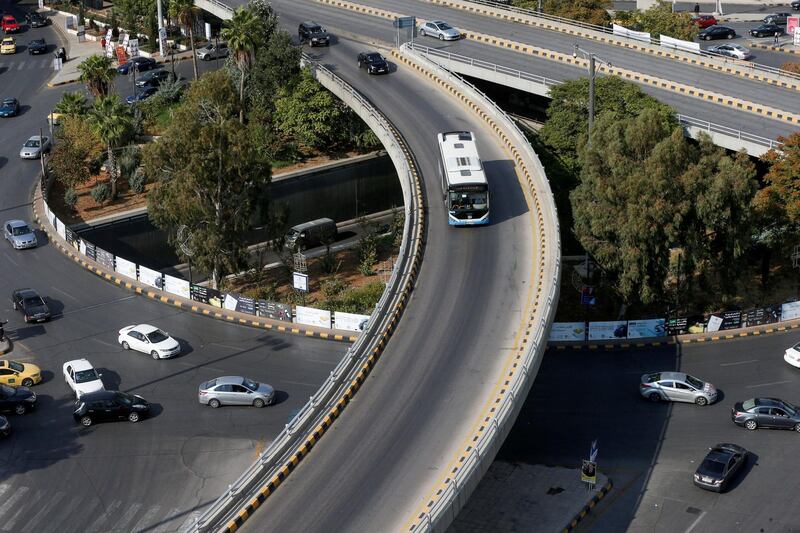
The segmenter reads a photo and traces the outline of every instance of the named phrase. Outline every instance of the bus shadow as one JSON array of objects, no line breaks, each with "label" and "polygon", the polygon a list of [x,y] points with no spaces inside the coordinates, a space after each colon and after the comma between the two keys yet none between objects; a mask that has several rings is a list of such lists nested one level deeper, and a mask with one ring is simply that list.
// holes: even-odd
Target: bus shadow
[{"label": "bus shadow", "polygon": [[522,189],[516,174],[513,162],[509,160],[490,160],[483,163],[489,185],[490,195],[490,223],[495,224],[524,215],[529,209]]}]

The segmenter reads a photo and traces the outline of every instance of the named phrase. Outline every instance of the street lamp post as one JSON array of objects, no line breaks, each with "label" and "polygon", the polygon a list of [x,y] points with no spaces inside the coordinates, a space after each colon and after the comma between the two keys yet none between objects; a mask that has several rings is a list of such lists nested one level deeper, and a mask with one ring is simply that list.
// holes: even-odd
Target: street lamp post
[{"label": "street lamp post", "polygon": [[579,52],[588,57],[589,85],[589,96],[588,109],[589,113],[588,124],[588,130],[590,134],[594,122],[595,106],[595,88],[596,66],[596,61],[603,63],[610,67],[612,66],[611,63],[599,57],[594,53],[588,52],[580,48],[578,44],[575,44],[573,54],[574,59],[578,57]]}]

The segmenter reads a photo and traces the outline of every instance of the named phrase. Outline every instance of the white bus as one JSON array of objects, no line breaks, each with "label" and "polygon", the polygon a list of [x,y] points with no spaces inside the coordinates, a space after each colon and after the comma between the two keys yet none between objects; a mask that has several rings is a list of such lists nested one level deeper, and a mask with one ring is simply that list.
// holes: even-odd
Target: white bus
[{"label": "white bus", "polygon": [[477,149],[474,132],[456,131],[437,134],[441,158],[440,168],[445,205],[448,212],[448,224],[453,225],[480,225],[489,223],[489,187]]}]

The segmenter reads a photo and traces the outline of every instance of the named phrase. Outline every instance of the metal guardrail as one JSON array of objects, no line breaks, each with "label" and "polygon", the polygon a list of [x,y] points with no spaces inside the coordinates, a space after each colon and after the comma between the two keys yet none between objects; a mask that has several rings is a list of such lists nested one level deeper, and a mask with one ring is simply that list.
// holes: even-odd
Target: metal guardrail
[{"label": "metal guardrail", "polygon": [[302,63],[311,65],[315,77],[341,98],[351,101],[350,105],[378,134],[398,169],[405,200],[405,225],[397,263],[385,290],[364,333],[348,351],[318,390],[252,465],[207,509],[187,531],[206,532],[222,528],[235,517],[237,511],[253,497],[253,493],[284,469],[300,443],[313,428],[320,426],[331,410],[344,395],[365,363],[385,341],[383,333],[389,329],[392,318],[396,319],[399,302],[405,301],[421,254],[421,237],[424,212],[421,203],[422,198],[408,160],[394,129],[385,117],[363,96],[324,66],[313,63],[304,53]]},{"label": "metal guardrail", "polygon": [[[563,83],[563,81],[552,79],[485,61],[458,54],[454,54],[414,43],[405,43],[409,48],[429,58],[441,58],[485,69],[490,71],[508,75],[515,78],[539,83],[548,87],[554,87]],[[777,141],[685,115],[681,114],[675,114],[683,127],[692,126],[700,128],[710,132],[723,134],[768,148],[778,148],[783,145]]]}]

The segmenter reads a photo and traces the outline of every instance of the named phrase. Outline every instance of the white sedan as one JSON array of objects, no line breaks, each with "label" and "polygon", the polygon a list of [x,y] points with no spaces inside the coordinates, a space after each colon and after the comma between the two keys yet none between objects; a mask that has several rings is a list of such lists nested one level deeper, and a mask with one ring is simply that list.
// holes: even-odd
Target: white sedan
[{"label": "white sedan", "polygon": [[97,371],[87,359],[80,359],[65,362],[62,368],[65,380],[68,385],[79,399],[83,395],[104,390],[104,386],[101,379],[102,375]]},{"label": "white sedan", "polygon": [[800,343],[798,343],[793,346],[785,350],[784,360],[792,366],[800,368]]},{"label": "white sedan", "polygon": [[751,53],[750,50],[740,45],[734,44],[723,44],[709,47],[707,51],[721,55],[738,59],[745,60],[751,57]]},{"label": "white sedan", "polygon": [[180,353],[180,343],[174,339],[167,333],[154,326],[142,324],[125,327],[121,329],[119,333],[118,341],[125,350],[131,349],[149,354],[155,359],[164,359],[172,357]]}]

